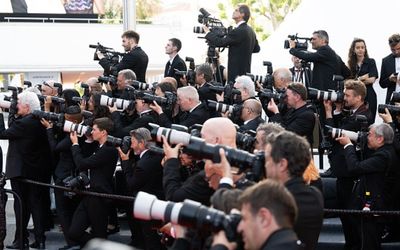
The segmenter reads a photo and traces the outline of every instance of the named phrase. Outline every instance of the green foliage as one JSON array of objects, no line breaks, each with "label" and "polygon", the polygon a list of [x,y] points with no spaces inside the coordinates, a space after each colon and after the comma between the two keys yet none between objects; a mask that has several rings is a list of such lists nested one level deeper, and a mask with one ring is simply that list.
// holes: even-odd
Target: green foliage
[{"label": "green foliage", "polygon": [[[257,34],[259,39],[263,40],[267,39],[270,34],[270,32],[276,30],[279,26],[284,20],[287,15],[295,10],[301,2],[301,0],[230,0],[226,2],[228,2],[231,9],[234,9],[237,5],[242,3],[248,5],[251,11],[251,18],[249,21],[249,25],[253,27],[253,28]],[[218,9],[220,10],[220,19],[229,19],[230,17],[229,13],[227,13],[227,6],[220,2],[218,5]]]},{"label": "green foliage", "polygon": [[[136,19],[141,23],[151,23],[150,18],[159,10],[160,6],[160,0],[136,0]],[[102,23],[113,24],[118,24],[122,23],[123,15],[123,6],[121,0],[105,0],[105,13],[101,21]]]},{"label": "green foliage", "polygon": [[159,10],[160,1],[158,0],[136,0],[136,10],[137,20],[144,20],[148,22],[151,17]]}]

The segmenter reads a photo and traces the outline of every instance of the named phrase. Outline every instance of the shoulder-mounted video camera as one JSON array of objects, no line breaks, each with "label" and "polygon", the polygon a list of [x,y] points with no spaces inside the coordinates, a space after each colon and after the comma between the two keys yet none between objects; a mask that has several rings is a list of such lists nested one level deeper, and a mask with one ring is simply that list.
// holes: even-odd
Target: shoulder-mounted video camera
[{"label": "shoulder-mounted video camera", "polygon": [[[216,34],[221,37],[225,36],[228,32],[229,31],[228,29],[224,27],[223,23],[218,19],[213,17],[212,18],[210,13],[203,8],[200,8],[200,13],[198,16],[198,22],[201,24],[206,26],[210,28],[210,32],[212,32]],[[205,33],[203,27],[199,26],[195,26],[192,32],[202,34],[200,33]]]},{"label": "shoulder-mounted video camera", "polygon": [[[293,41],[295,41],[295,48],[302,50],[307,50],[308,48],[308,41],[311,41],[311,38],[305,37],[299,37],[298,34],[294,34],[296,35],[288,35],[288,38]],[[284,47],[285,49],[289,49],[290,47],[289,40],[285,40],[284,43]]]}]

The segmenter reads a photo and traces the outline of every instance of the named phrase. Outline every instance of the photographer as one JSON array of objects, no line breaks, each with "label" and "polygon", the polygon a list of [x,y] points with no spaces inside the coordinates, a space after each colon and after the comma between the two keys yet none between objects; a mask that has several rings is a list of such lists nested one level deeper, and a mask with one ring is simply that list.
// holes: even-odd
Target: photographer
[{"label": "photographer", "polygon": [[171,77],[175,78],[178,84],[178,87],[182,87],[182,85],[180,82],[180,76],[175,75],[176,70],[177,71],[186,71],[187,69],[185,61],[177,54],[181,50],[182,44],[180,40],[176,38],[172,38],[170,39],[169,39],[165,47],[165,53],[169,56],[169,60],[166,65],[165,68],[164,73],[164,77]]},{"label": "photographer", "polygon": [[292,81],[295,82],[299,82],[303,83],[306,87],[306,88],[310,87],[310,84],[312,72],[309,66],[311,66],[306,62],[295,56],[292,56],[293,68],[292,66],[289,70],[291,71],[292,75]]},{"label": "photographer", "polygon": [[213,79],[213,73],[212,68],[209,64],[205,63],[205,64],[198,65],[195,70],[196,75],[195,80],[196,87],[198,92],[200,101],[205,102],[207,102],[207,100],[211,100],[216,101],[216,94],[209,89],[210,85],[210,83]]},{"label": "photographer", "polygon": [[139,44],[140,35],[132,30],[128,30],[123,33],[121,37],[122,39],[122,46],[124,47],[125,53],[120,62],[115,65],[110,61],[99,51],[97,51],[97,55],[100,60],[99,64],[103,67],[105,75],[115,75],[123,69],[130,69],[134,71],[137,77],[137,81],[143,82],[147,81],[145,76],[148,64],[148,57],[146,53],[139,47],[138,42]]},{"label": "photographer", "polygon": [[315,124],[316,118],[314,111],[311,106],[307,104],[307,89],[303,84],[299,83],[292,83],[288,85],[286,91],[286,95],[285,102],[289,110],[285,114],[281,115],[279,109],[272,98],[268,104],[268,110],[274,114],[271,116],[269,121],[281,124],[285,128],[290,131],[294,132],[301,136],[305,136],[310,144],[311,146],[313,143],[313,132]]},{"label": "photographer", "polygon": [[[293,197],[284,186],[273,180],[266,180],[247,189],[239,197],[239,202],[241,205],[241,220],[237,228],[237,232],[241,233],[244,243],[244,248],[258,250],[280,249],[293,250],[302,249],[293,228],[297,214],[297,208]],[[231,242],[227,241],[224,230],[214,235],[212,250],[221,250],[234,249]]]},{"label": "photographer", "polygon": [[106,84],[107,91],[107,95],[112,97],[125,99],[129,101],[129,95],[125,89],[129,84],[130,81],[132,81],[136,80],[136,74],[130,69],[123,69],[118,73],[117,80],[117,85],[115,86],[110,86],[110,84]]},{"label": "photographer", "polygon": [[[163,169],[161,165],[162,155],[150,151],[149,148],[152,144],[151,141],[151,135],[149,130],[145,128],[140,128],[130,131],[131,139],[131,149],[126,153],[122,152],[121,148],[117,148],[121,159],[121,165],[126,179],[127,185],[131,195],[135,196],[140,190],[154,195],[160,199],[164,199],[164,194],[162,184]],[[160,238],[156,230],[152,229],[152,223],[144,220],[139,222],[144,238],[144,249],[161,249]],[[132,165],[129,161],[129,155],[132,150],[139,159]],[[132,234],[134,233],[134,222],[129,218],[130,222],[130,226]],[[132,207],[130,207],[128,211],[132,211]],[[139,244],[139,241],[134,243]]]},{"label": "photographer", "polygon": [[234,87],[235,89],[239,90],[241,94],[240,93],[241,100],[240,104],[247,100],[248,99],[255,99],[255,94],[256,96],[255,89],[255,85],[254,83],[249,76],[243,75],[239,76],[237,76],[235,80]]},{"label": "photographer", "polygon": [[327,32],[323,30],[314,31],[311,40],[312,48],[316,50],[316,52],[310,52],[297,48],[295,40],[289,40],[290,48],[289,53],[307,62],[313,62],[314,64],[312,72],[312,79],[310,87],[316,88],[321,90],[336,89],[335,83],[333,80],[333,75],[335,74],[344,75],[341,72],[342,60],[329,45],[329,37]]},{"label": "photographer", "polygon": [[[366,87],[362,82],[355,80],[348,80],[345,82],[344,99],[344,106],[351,110],[350,115],[345,116],[342,111],[343,103],[335,103],[336,107],[335,111],[332,111],[332,101],[324,101],[324,105],[326,114],[326,124],[330,126],[357,132],[361,130],[362,126],[357,120],[357,116],[363,115],[370,121],[371,114],[367,107],[364,103],[364,99],[366,95]],[[338,142],[334,141],[328,157],[330,162],[330,166],[333,174],[337,178],[336,183],[336,193],[338,208],[345,209],[349,209],[352,201],[352,197],[351,195],[355,179],[354,175],[348,172],[348,167],[342,166],[346,163],[343,148]],[[341,217],[343,231],[345,236],[346,246],[350,246],[354,245],[354,228],[351,222],[351,216],[347,215],[342,215]]]},{"label": "photographer", "polygon": [[202,26],[206,34],[205,38],[206,38],[210,45],[217,47],[229,47],[228,60],[228,82],[233,82],[237,76],[244,75],[248,72],[251,72],[251,61],[252,53],[256,53],[260,51],[260,48],[255,34],[253,30],[247,23],[250,17],[250,10],[248,6],[243,4],[237,6],[232,15],[232,19],[236,22],[237,27],[221,38],[218,33],[210,31],[210,29],[206,26]]},{"label": "photographer", "polygon": [[[108,118],[99,118],[94,120],[91,135],[94,141],[98,142],[99,146],[91,156],[84,157],[82,150],[78,142],[77,132],[71,132],[70,137],[72,144],[71,150],[74,162],[79,171],[87,171],[89,180],[88,189],[90,191],[109,194],[113,194],[113,184],[112,180],[118,158],[118,151],[113,147],[106,145],[107,136],[113,131],[113,122]],[[84,196],[78,206],[73,216],[68,234],[71,239],[83,246],[92,238],[107,238],[108,211],[112,201],[106,199],[93,196]],[[91,225],[91,233],[87,233],[86,230]]]},{"label": "photographer", "polygon": [[197,91],[194,87],[190,86],[185,86],[187,87],[182,87],[177,90],[177,95],[178,97],[177,102],[182,113],[179,118],[181,126],[182,125],[189,127],[195,124],[203,124],[210,116],[209,112],[203,103],[199,99],[199,95]]},{"label": "photographer", "polygon": [[[9,116],[9,126],[7,130],[5,127],[3,114],[0,114],[0,139],[8,139],[9,143],[7,155],[6,168],[6,177],[10,179],[12,190],[18,194],[22,201],[22,205],[15,199],[14,209],[15,213],[16,225],[15,236],[12,244],[6,247],[12,249],[29,248],[28,243],[27,226],[31,214],[33,219],[34,225],[35,242],[31,244],[32,247],[45,248],[45,237],[44,232],[46,220],[44,214],[45,208],[43,187],[27,184],[19,181],[18,178],[25,178],[37,181],[41,181],[49,175],[51,162],[49,146],[47,141],[45,128],[41,126],[39,120],[33,117],[32,112],[36,110],[40,110],[40,102],[36,94],[32,92],[23,92],[18,95],[17,110],[18,119],[12,115]],[[21,236],[19,232],[22,232],[23,243],[19,241]],[[22,218],[20,215],[20,208],[22,211]],[[22,230],[20,227],[20,222],[22,225]]]},{"label": "photographer", "polygon": [[240,132],[249,131],[247,130],[252,130],[256,131],[256,130],[259,125],[259,124],[264,123],[264,121],[261,117],[262,109],[261,103],[257,100],[253,99],[247,99],[243,104],[242,112],[240,117],[244,124],[240,126],[239,131]]},{"label": "photographer", "polygon": [[387,92],[385,102],[387,104],[389,103],[391,96],[393,92],[399,92],[400,88],[399,70],[398,69],[400,66],[398,61],[400,57],[400,34],[392,34],[388,39],[389,47],[390,45],[391,54],[382,59],[381,68],[381,72],[380,70],[381,75],[379,83],[382,88],[387,88]]},{"label": "photographer", "polygon": [[[358,178],[358,182],[353,189],[351,209],[359,209],[382,210],[393,209],[392,204],[395,198],[394,183],[389,180],[393,177],[387,173],[398,175],[398,171],[392,171],[397,169],[398,157],[392,145],[394,133],[391,127],[386,123],[371,126],[368,135],[368,148],[375,151],[365,159],[359,160],[354,146],[347,135],[336,139],[344,148],[347,170]],[[363,216],[361,224],[358,222],[359,218],[353,217],[353,224],[356,228],[356,241],[354,246],[358,249],[365,249],[361,246],[367,246],[373,249],[380,249],[381,237],[383,230],[383,218],[375,216]]]}]

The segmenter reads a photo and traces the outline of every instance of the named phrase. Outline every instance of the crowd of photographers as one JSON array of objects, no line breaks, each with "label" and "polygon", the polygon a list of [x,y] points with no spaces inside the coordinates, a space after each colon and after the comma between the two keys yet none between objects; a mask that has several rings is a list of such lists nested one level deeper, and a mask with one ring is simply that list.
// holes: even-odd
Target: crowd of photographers
[{"label": "crowd of photographers", "polygon": [[[190,57],[189,71],[178,53],[183,44],[175,38],[169,40],[165,48],[169,58],[161,81],[152,84],[144,82],[148,58],[138,45],[139,35],[131,30],[121,35],[125,52],[120,62],[114,58],[120,55],[101,45],[94,46],[100,65],[105,69],[104,76],[89,79],[80,85],[84,95],[73,89],[63,89],[61,84],[48,81],[23,90],[11,87],[12,95],[0,101],[0,107],[8,112],[8,129],[4,124],[4,116],[0,113],[0,138],[9,140],[6,164],[6,175],[11,181],[11,188],[22,198],[22,215],[18,212],[21,206],[17,201],[14,205],[17,229],[10,249],[45,248],[45,233],[50,227],[48,222],[50,198],[48,189],[20,182],[20,177],[58,185],[102,193],[135,196],[135,203],[119,203],[110,199],[91,196],[79,196],[72,192],[54,190],[57,214],[66,242],[64,249],[78,249],[95,237],[103,238],[119,229],[117,210],[126,212],[131,238],[130,246],[147,249],[316,249],[324,215],[323,185],[312,158],[312,148],[328,151],[331,175],[337,178],[336,185],[337,208],[364,210],[399,210],[400,186],[396,183],[400,173],[397,165],[399,154],[399,100],[396,70],[386,68],[394,65],[399,68],[400,35],[391,35],[389,42],[392,52],[381,66],[387,77],[379,82],[392,93],[386,104],[377,105],[371,84],[378,76],[374,60],[368,57],[363,39],[355,40],[350,49],[348,67],[330,47],[328,34],[322,30],[314,32],[311,39],[292,36],[285,44],[293,58],[294,68],[272,70],[271,62],[263,62],[267,69],[266,76],[250,75],[251,54],[259,49],[254,33],[246,24],[250,15],[248,8],[240,5],[232,16],[239,27],[225,34],[203,8],[202,23],[211,22],[215,26],[203,28],[211,47],[230,46],[228,78],[215,73],[219,66],[214,60],[196,66]],[[379,249],[383,240],[398,240],[399,219],[395,217],[369,215],[362,218],[344,213],[341,217],[347,249]],[[242,66],[234,60],[238,37],[244,35],[250,40],[239,44],[247,47],[246,59]],[[35,241],[29,245],[27,225],[32,215]],[[316,52],[305,52],[307,47],[300,39],[310,40]],[[384,123],[376,124],[372,111],[377,110]],[[219,83],[215,79],[229,79]]]}]

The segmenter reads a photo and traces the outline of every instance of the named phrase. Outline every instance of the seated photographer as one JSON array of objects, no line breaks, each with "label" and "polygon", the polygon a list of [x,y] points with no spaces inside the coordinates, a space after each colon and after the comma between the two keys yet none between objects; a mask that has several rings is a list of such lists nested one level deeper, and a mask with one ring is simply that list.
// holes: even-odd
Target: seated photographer
[{"label": "seated photographer", "polygon": [[238,131],[241,132],[252,130],[256,131],[259,124],[264,123],[264,121],[261,117],[262,112],[262,108],[261,104],[258,100],[254,99],[248,99],[243,103],[243,107],[241,113],[240,119],[243,121],[243,125],[240,126]]},{"label": "seated photographer", "polygon": [[[109,194],[113,194],[113,176],[118,158],[118,152],[116,148],[106,145],[107,137],[112,131],[113,125],[111,119],[105,117],[94,120],[91,135],[93,140],[98,142],[99,146],[94,153],[87,157],[83,153],[78,141],[77,133],[75,131],[70,133],[70,137],[72,144],[71,149],[74,162],[78,171],[88,171],[88,183],[82,183],[83,186],[88,186],[90,191]],[[107,233],[108,215],[109,207],[113,202],[107,199],[93,196],[83,196],[73,216],[68,234],[71,239],[83,246],[93,238],[107,238]],[[91,232],[87,234],[86,229],[91,226]]]},{"label": "seated photographer", "polygon": [[299,83],[292,83],[287,86],[286,93],[285,103],[289,109],[284,115],[281,115],[279,109],[272,98],[268,104],[268,110],[275,114],[270,117],[269,122],[275,122],[281,124],[284,128],[297,134],[301,136],[305,136],[310,144],[311,146],[313,143],[313,132],[316,119],[314,112],[311,106],[307,104],[307,89],[303,84]]},{"label": "seated photographer", "polygon": [[[149,130],[145,128],[138,128],[130,131],[131,139],[131,147],[127,153],[123,152],[120,147],[118,150],[121,160],[121,164],[126,180],[128,188],[132,196],[135,196],[140,190],[154,195],[159,199],[164,199],[164,194],[162,185],[163,169],[161,165],[162,155],[153,152],[149,150],[149,146],[153,145],[151,135]],[[161,239],[156,230],[152,229],[152,223],[148,221],[141,221],[139,222],[144,238],[144,249],[162,249],[160,239]],[[133,219],[129,214],[129,225],[133,236],[135,236],[135,227]],[[140,158],[132,165],[129,159],[129,155],[132,150],[134,155]],[[129,207],[126,211],[133,211],[132,207],[133,203],[129,203]],[[143,242],[132,242],[139,245]],[[139,240],[135,238],[133,241]]]},{"label": "seated photographer", "polygon": [[130,131],[138,128],[145,127],[151,129],[150,123],[154,123],[159,124],[157,114],[148,106],[151,105],[138,97],[137,97],[135,101],[135,109],[138,116],[134,121],[127,125],[123,125],[121,118],[121,113],[116,110],[116,108],[109,108],[111,113],[111,117],[114,123],[115,129],[114,136],[121,138],[130,134]]},{"label": "seated photographer", "polygon": [[[344,146],[344,151],[347,168],[349,172],[358,178],[358,183],[353,188],[351,209],[363,210],[368,208],[370,210],[382,210],[393,209],[394,200],[397,199],[393,195],[397,193],[394,189],[398,178],[395,182],[392,175],[399,177],[398,163],[399,159],[392,145],[394,133],[390,125],[384,123],[371,125],[368,135],[367,142],[368,148],[375,151],[370,155],[365,158],[367,159],[360,160],[356,153],[355,147],[347,136],[343,136],[336,139],[340,144]],[[358,217],[353,217],[353,225],[355,225],[357,241],[355,246],[361,249],[362,246],[367,246],[373,249],[380,249],[381,237],[383,231],[384,219],[380,216],[363,216],[361,224]]]},{"label": "seated photographer", "polygon": [[[302,249],[298,238],[293,230],[297,213],[297,207],[294,198],[283,185],[273,180],[265,180],[254,185],[245,190],[239,197],[239,203],[241,206],[241,220],[237,227],[237,232],[241,234],[244,244],[244,249],[264,250],[275,249],[295,250]],[[236,249],[235,243],[229,242],[223,230],[214,235],[211,250],[219,250]]]}]

